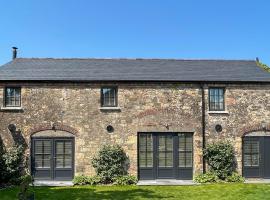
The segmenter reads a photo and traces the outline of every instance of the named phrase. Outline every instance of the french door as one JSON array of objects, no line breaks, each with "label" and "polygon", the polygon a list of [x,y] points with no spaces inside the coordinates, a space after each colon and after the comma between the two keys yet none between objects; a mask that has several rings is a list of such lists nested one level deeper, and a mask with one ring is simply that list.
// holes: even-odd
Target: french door
[{"label": "french door", "polygon": [[32,173],[35,179],[50,180],[72,180],[74,172],[74,138],[32,138],[31,157],[31,164],[32,162],[31,168]]},{"label": "french door", "polygon": [[248,137],[244,137],[243,140],[243,176],[247,178],[270,178],[270,156],[267,154],[270,154],[270,137],[268,136],[250,136]]},{"label": "french door", "polygon": [[142,179],[192,179],[193,163],[193,137],[192,133],[138,133],[138,143],[139,151],[138,149],[139,165],[139,177],[142,181]]}]

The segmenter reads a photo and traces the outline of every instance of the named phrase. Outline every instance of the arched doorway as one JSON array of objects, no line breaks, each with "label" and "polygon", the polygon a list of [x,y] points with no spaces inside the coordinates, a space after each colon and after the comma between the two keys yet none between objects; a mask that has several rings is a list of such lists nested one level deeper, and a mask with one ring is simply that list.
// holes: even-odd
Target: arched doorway
[{"label": "arched doorway", "polygon": [[243,140],[243,146],[242,150],[243,154],[243,176],[247,178],[270,178],[270,132],[268,131],[253,131],[255,132],[250,132],[244,135]]},{"label": "arched doorway", "polygon": [[31,137],[31,172],[35,179],[36,180],[72,180],[74,176],[74,135],[69,132],[61,130],[45,130],[34,133]]}]

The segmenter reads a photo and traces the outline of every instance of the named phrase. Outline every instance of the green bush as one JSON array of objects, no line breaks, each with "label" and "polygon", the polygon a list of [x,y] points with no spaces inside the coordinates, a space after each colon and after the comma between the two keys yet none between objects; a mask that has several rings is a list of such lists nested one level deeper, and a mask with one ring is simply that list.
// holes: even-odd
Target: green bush
[{"label": "green bush", "polygon": [[20,184],[19,190],[20,188],[18,195],[17,195],[19,200],[24,200],[33,199],[34,193],[32,193],[29,191],[29,187],[33,182],[32,176],[30,175],[24,175],[19,178]]},{"label": "green bush", "polygon": [[198,183],[214,183],[219,182],[219,179],[217,175],[213,172],[209,172],[211,171],[207,172],[204,175],[203,173],[196,176],[195,175],[194,181]]},{"label": "green bush", "polygon": [[210,170],[215,172],[219,179],[223,180],[227,179],[225,178],[232,175],[232,174],[235,170],[235,162],[234,151],[233,147],[231,143],[226,141],[225,142],[221,141],[221,142],[210,144],[204,150],[204,158],[205,156],[207,162],[210,167]]},{"label": "green bush", "polygon": [[227,177],[226,178],[226,182],[240,182],[240,183],[245,181],[245,180],[242,176],[235,172],[233,172],[232,175],[231,175]]},{"label": "green bush", "polygon": [[98,153],[98,155],[93,158],[92,163],[92,164],[95,169],[98,176],[101,177],[102,181],[105,184],[114,182],[113,181],[113,179],[119,176],[127,175],[127,171],[128,167],[127,162],[128,164],[128,158],[123,149],[118,145],[110,146],[111,145],[106,145],[102,147]]},{"label": "green bush", "polygon": [[14,184],[19,184],[19,178],[24,170],[25,166],[23,165],[24,163],[24,147],[15,145],[7,149],[1,148],[0,163],[0,171],[1,169],[0,176],[0,183],[5,183],[5,184],[9,183]]},{"label": "green bush", "polygon": [[114,178],[113,183],[115,185],[134,185],[138,182],[137,177],[129,175],[124,175],[126,176],[121,176]]},{"label": "green bush", "polygon": [[92,176],[78,175],[80,176],[76,176],[73,180],[73,184],[76,185],[97,185],[101,183],[102,183],[102,181],[100,177],[98,176]]}]

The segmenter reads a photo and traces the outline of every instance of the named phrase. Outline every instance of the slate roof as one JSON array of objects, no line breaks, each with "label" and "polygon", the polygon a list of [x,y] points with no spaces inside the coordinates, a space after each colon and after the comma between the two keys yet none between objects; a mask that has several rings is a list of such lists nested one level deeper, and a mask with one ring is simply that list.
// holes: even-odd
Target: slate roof
[{"label": "slate roof", "polygon": [[270,82],[270,74],[258,66],[255,61],[249,60],[185,60],[163,59],[64,59],[42,58],[16,58],[16,59],[0,67],[0,81],[186,81],[219,82]]}]

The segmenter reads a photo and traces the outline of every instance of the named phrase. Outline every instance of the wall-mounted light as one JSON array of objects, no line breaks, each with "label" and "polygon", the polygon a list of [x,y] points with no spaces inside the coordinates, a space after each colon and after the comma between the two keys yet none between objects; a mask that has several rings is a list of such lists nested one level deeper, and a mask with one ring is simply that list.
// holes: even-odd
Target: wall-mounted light
[{"label": "wall-mounted light", "polygon": [[261,124],[263,130],[266,131],[266,128],[267,124],[264,120]]}]

